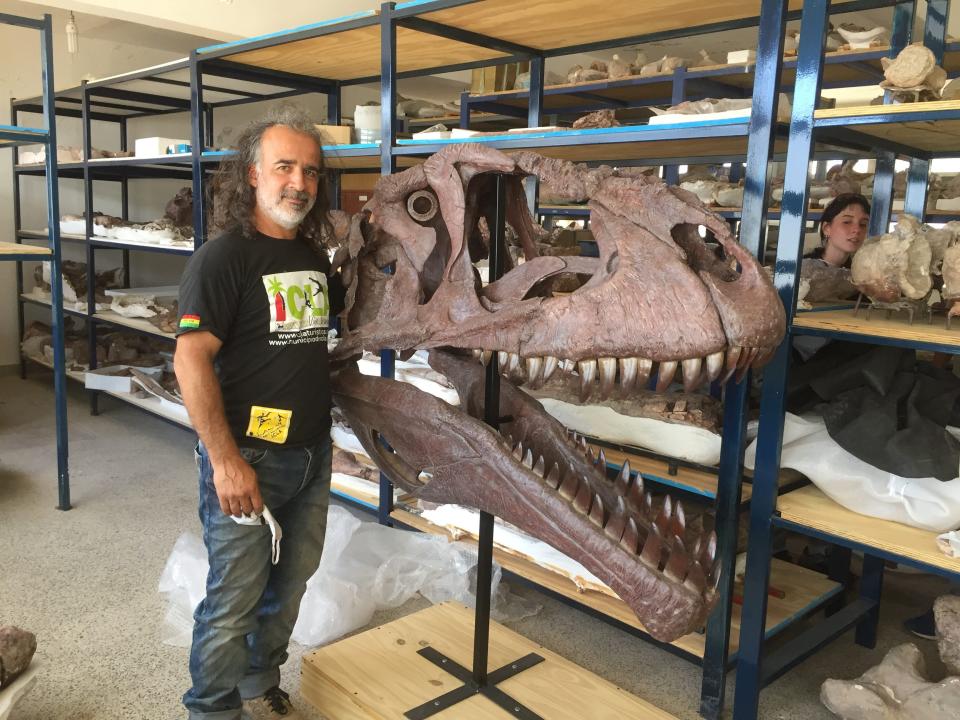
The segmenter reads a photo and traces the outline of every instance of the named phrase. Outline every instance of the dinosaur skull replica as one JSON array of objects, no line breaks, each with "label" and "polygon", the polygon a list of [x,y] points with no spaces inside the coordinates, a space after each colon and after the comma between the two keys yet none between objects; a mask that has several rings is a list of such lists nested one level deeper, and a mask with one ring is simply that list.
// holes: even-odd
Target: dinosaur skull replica
[{"label": "dinosaur skull replica", "polygon": [[[430,348],[431,364],[453,382],[462,401],[459,410],[404,383],[364,376],[348,366],[334,376],[334,398],[367,451],[391,480],[423,500],[467,505],[493,513],[577,559],[615,590],[655,638],[670,641],[702,626],[716,599],[715,537],[687,537],[682,508],[668,499],[655,503],[626,465],[615,481],[606,479],[606,463],[544,412],[540,404],[505,381],[500,390],[500,432],[482,422],[484,368],[472,356],[494,363],[511,382],[537,387],[559,371],[573,375],[583,397],[628,396],[645,388],[653,376],[660,391],[681,378],[686,390],[763,365],[784,336],[785,316],[775,290],[750,253],[736,243],[727,224],[692,195],[653,178],[602,168],[594,170],[524,152],[511,157],[491,148],[467,144],[450,146],[418,166],[380,180],[372,200],[352,222],[349,239],[334,260],[348,288],[343,337],[333,354],[334,361],[385,348],[404,353]],[[522,181],[534,174],[573,200],[588,200],[600,257],[537,256],[535,239],[539,230],[527,210]],[[488,257],[498,174],[506,184],[506,219],[522,241],[525,261],[484,286],[474,265]],[[550,279],[565,275],[578,277],[583,284],[574,293],[551,295]],[[722,260],[699,236],[700,225],[710,230],[723,248]]]}]

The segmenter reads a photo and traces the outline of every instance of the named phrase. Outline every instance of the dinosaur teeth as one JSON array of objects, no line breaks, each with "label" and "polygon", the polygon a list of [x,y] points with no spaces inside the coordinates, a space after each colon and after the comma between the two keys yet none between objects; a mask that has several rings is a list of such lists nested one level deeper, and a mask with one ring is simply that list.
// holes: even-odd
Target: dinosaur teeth
[{"label": "dinosaur teeth", "polygon": [[509,361],[509,352],[500,350],[497,354],[498,362],[498,368],[500,373],[504,374],[508,371]]},{"label": "dinosaur teeth", "polygon": [[708,567],[713,565],[716,558],[717,544],[717,536],[715,531],[711,531],[708,537],[706,545],[702,549],[700,559],[701,565]]},{"label": "dinosaur teeth", "polygon": [[611,513],[606,524],[603,529],[605,534],[615,542],[619,542],[624,533],[626,527],[627,513],[627,508],[622,496],[618,496],[616,506]]},{"label": "dinosaur teeth", "polygon": [[593,497],[593,493],[588,482],[584,477],[584,482],[580,484],[579,489],[573,501],[573,506],[576,511],[584,515],[588,514],[590,510]]},{"label": "dinosaur teeth", "polygon": [[522,464],[529,469],[532,469],[534,463],[533,454],[531,449],[527,449],[522,461]]},{"label": "dinosaur teeth", "polygon": [[580,379],[580,398],[581,402],[585,402],[591,395],[595,378],[597,373],[597,361],[593,359],[579,361],[577,366]]},{"label": "dinosaur teeth", "polygon": [[620,376],[620,380],[621,388],[624,393],[628,393],[632,391],[636,381],[638,366],[638,359],[634,357],[629,358],[623,358],[618,361]]},{"label": "dinosaur teeth", "polygon": [[689,561],[681,541],[678,537],[674,537],[673,547],[671,549],[669,558],[664,569],[664,573],[668,578],[677,582],[682,582],[687,573]]},{"label": "dinosaur teeth", "polygon": [[631,477],[629,461],[625,460],[614,482],[614,489],[617,495],[621,497],[626,496],[629,490]]},{"label": "dinosaur teeth", "polygon": [[481,356],[481,350],[477,349],[475,349],[471,351],[475,360],[480,360]]},{"label": "dinosaur teeth", "polygon": [[686,530],[686,525],[685,512],[682,503],[678,500],[675,505],[675,509],[670,531],[673,535],[681,538],[685,536]]},{"label": "dinosaur teeth", "polygon": [[544,477],[545,473],[545,461],[543,456],[540,456],[537,461],[533,468],[534,472],[541,477]]},{"label": "dinosaur teeth", "polygon": [[571,473],[567,475],[559,486],[558,491],[561,496],[568,501],[572,501],[576,496],[579,485],[579,481],[576,476]]},{"label": "dinosaur teeth", "polygon": [[726,361],[725,366],[728,373],[729,373],[736,369],[740,356],[742,352],[742,348],[738,346],[730,346],[726,353]]},{"label": "dinosaur teeth", "polygon": [[543,359],[539,357],[526,358],[525,362],[528,382],[534,388],[539,387],[542,383],[541,375],[543,364]]},{"label": "dinosaur teeth", "polygon": [[484,367],[488,366],[492,358],[493,352],[488,350],[482,350],[480,356],[480,361]]},{"label": "dinosaur teeth", "polygon": [[698,562],[693,562],[689,567],[686,578],[683,585],[699,595],[705,592],[707,584],[706,577],[702,568]]},{"label": "dinosaur teeth", "polygon": [[678,365],[677,361],[662,361],[659,366],[656,387],[656,391],[661,393],[666,391],[673,381]]},{"label": "dinosaur teeth", "polygon": [[592,446],[589,446],[586,451],[586,458],[588,462],[592,465],[596,464],[596,460]]},{"label": "dinosaur teeth", "polygon": [[628,504],[638,511],[644,511],[646,508],[646,494],[644,490],[644,484],[642,476],[638,473],[632,485],[630,485],[627,497]]},{"label": "dinosaur teeth", "polygon": [[741,356],[741,361],[738,365],[736,376],[737,383],[743,380],[760,351],[759,348],[748,348]]},{"label": "dinosaur teeth", "polygon": [[605,473],[607,464],[606,456],[602,448],[598,453],[597,459],[595,464],[598,466],[601,472]]},{"label": "dinosaur teeth", "polygon": [[516,373],[520,368],[520,358],[518,353],[514,353],[510,352],[508,356],[508,360],[509,364],[508,368],[508,372],[512,374]]},{"label": "dinosaur teeth", "polygon": [[655,526],[651,526],[650,531],[643,546],[640,556],[640,560],[649,567],[653,569],[658,569],[662,550],[662,541],[659,533]]},{"label": "dinosaur teeth", "polygon": [[656,526],[662,535],[666,537],[670,537],[670,531],[673,515],[673,503],[670,495],[665,495],[663,504],[659,513],[655,521]]},{"label": "dinosaur teeth", "polygon": [[636,386],[640,390],[646,389],[653,367],[653,363],[651,360],[643,358],[637,358],[638,367],[637,372]]},{"label": "dinosaur teeth", "polygon": [[615,383],[618,364],[616,358],[606,357],[598,359],[598,361],[601,399],[608,398],[613,389]]},{"label": "dinosaur teeth", "polygon": [[699,358],[691,358],[682,361],[682,373],[684,389],[687,392],[691,392],[699,386],[702,378],[702,360]]},{"label": "dinosaur teeth", "polygon": [[523,447],[522,442],[518,442],[516,446],[513,449],[512,453],[514,457],[518,462],[522,461],[524,448]]},{"label": "dinosaur teeth", "polygon": [[559,362],[557,358],[552,356],[545,356],[543,359],[543,382],[548,381],[557,369]]},{"label": "dinosaur teeth", "polygon": [[549,472],[546,476],[545,481],[548,486],[555,490],[560,486],[560,472],[558,464],[554,463]]},{"label": "dinosaur teeth", "polygon": [[592,501],[592,505],[590,509],[589,516],[590,521],[599,528],[604,528],[605,515],[602,500],[599,495],[595,495]]},{"label": "dinosaur teeth", "polygon": [[635,520],[632,517],[627,520],[624,531],[619,543],[622,548],[633,555],[637,554],[639,538],[639,534]]},{"label": "dinosaur teeth", "polygon": [[719,351],[707,356],[706,363],[707,376],[710,382],[717,380],[723,370],[725,359],[725,355],[723,351]]}]

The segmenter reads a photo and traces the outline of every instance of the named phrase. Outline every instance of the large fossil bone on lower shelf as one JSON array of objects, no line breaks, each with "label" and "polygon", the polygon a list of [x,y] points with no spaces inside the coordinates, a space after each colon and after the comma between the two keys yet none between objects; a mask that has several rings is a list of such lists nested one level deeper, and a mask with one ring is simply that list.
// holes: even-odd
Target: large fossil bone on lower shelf
[{"label": "large fossil bone on lower shelf", "polygon": [[960,622],[960,597],[945,594],[936,600],[934,607],[939,654],[949,674],[939,681],[930,681],[924,657],[916,645],[909,643],[896,646],[887,653],[882,662],[854,680],[826,680],[821,687],[821,701],[832,712],[844,720],[953,720],[960,715]]},{"label": "large fossil bone on lower shelf", "polygon": [[913,101],[938,100],[941,95],[941,90],[947,78],[946,71],[937,65],[936,59],[932,51],[921,43],[914,43],[903,49],[894,60],[882,57],[881,62],[884,68],[884,80],[880,84],[881,88],[889,90],[893,93],[895,99],[902,102]]}]

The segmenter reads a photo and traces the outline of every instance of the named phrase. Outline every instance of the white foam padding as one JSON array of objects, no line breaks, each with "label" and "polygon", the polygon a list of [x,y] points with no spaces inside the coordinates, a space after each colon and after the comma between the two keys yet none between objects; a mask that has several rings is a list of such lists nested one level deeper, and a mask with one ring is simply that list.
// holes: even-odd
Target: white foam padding
[{"label": "white foam padding", "polygon": [[[960,528],[960,477],[945,482],[934,478],[904,478],[872,466],[843,449],[828,433],[823,419],[817,416],[800,417],[787,413],[785,420],[780,466],[800,471],[831,499],[854,512],[940,533]],[[746,452],[745,465],[752,470],[755,463],[757,441],[753,440]]]}]

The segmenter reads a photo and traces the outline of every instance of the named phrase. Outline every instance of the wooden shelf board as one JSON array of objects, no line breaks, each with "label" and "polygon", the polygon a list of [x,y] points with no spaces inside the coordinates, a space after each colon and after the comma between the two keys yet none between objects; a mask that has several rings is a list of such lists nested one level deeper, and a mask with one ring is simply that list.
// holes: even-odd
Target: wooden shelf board
[{"label": "wooden shelf board", "polygon": [[960,573],[960,559],[950,558],[938,550],[935,540],[937,533],[913,527],[900,523],[862,515],[847,509],[832,500],[816,487],[811,485],[785,494],[778,499],[778,509],[782,518],[836,537],[879,548],[887,552],[940,568]]},{"label": "wooden shelf board", "polygon": [[[721,0],[707,4],[690,0],[611,3],[607,0],[564,0],[524,2],[519,3],[514,0],[486,0],[453,8],[426,13],[421,17],[462,29],[538,49],[554,49],[615,40],[627,37],[759,17],[761,3],[757,0]],[[802,5],[801,0],[789,0],[790,9],[799,9]]]},{"label": "wooden shelf board", "polygon": [[[303,657],[301,694],[326,717],[362,720],[399,720],[408,711],[462,685],[459,681],[416,653],[428,645],[465,667],[472,667],[474,627],[474,611],[460,604],[445,602],[389,623],[328,645]],[[594,720],[676,720],[673,716],[495,622],[490,622],[489,669],[497,669],[534,651],[546,660],[496,686],[543,718],[590,718]],[[508,715],[482,696],[477,695],[434,716],[439,720],[483,720]]]},{"label": "wooden shelf board", "polygon": [[[609,464],[621,467],[624,461],[629,461],[631,470],[653,478],[660,483],[672,486],[710,498],[716,497],[718,482],[716,474],[682,466],[678,466],[676,475],[670,474],[668,463],[664,461],[599,445],[592,445],[595,453],[602,449]],[[752,496],[752,488],[746,484],[742,489],[742,501],[746,503]]]},{"label": "wooden shelf board", "polygon": [[[379,23],[291,42],[279,42],[273,46],[234,53],[223,58],[230,61],[314,77],[336,80],[349,80],[367,77],[378,77],[381,72],[381,44]],[[463,63],[501,58],[505,53],[397,26],[396,35],[397,72],[406,72],[448,65],[452,62]]]},{"label": "wooden shelf board", "polygon": [[816,110],[815,120],[880,116],[888,119],[882,122],[850,125],[850,128],[858,133],[898,143],[905,146],[933,153],[946,153],[960,151],[960,119],[955,118],[897,121],[896,117],[915,112],[932,113],[947,111],[960,111],[960,100],[939,101],[875,106],[862,106]]},{"label": "wooden shelf board", "polygon": [[[767,635],[771,636],[820,603],[828,594],[835,593],[839,586],[818,573],[774,559],[771,568],[770,585],[786,592],[784,598],[768,597],[767,624]],[[529,559],[495,546],[493,558],[505,568],[552,591],[589,607],[636,629],[644,630],[631,609],[609,588],[582,590],[568,577],[541,566]],[[398,509],[392,513],[391,518],[420,530],[453,539],[450,532],[409,511]],[[692,633],[671,644],[693,657],[702,658],[705,651],[705,635]],[[730,654],[735,653],[738,647],[741,605],[734,604],[731,621]],[[459,540],[475,543],[475,538],[464,536]]]},{"label": "wooden shelf board", "polygon": [[158,416],[162,417],[186,428],[192,429],[192,425],[189,420],[176,413],[172,412],[162,405],[159,399],[152,396],[144,398],[140,398],[128,393],[124,393],[108,391],[99,391],[110,396],[132,405],[136,406]]},{"label": "wooden shelf board", "polygon": [[906,313],[898,313],[888,320],[883,310],[873,310],[868,321],[865,308],[861,307],[857,317],[852,309],[802,313],[795,316],[793,323],[794,327],[836,332],[862,336],[864,342],[869,342],[871,338],[884,338],[898,341],[960,347],[960,322],[951,329],[945,329],[943,317],[935,317],[933,324],[927,324],[923,318],[917,318],[913,325],[909,325]]},{"label": "wooden shelf board", "polygon": [[[33,355],[23,355],[29,361],[52,370],[54,369],[54,364],[44,357]],[[66,371],[66,378],[85,384],[85,371],[69,370]]]},{"label": "wooden shelf board", "polygon": [[19,243],[0,241],[0,256],[7,255],[26,255],[35,256],[40,259],[51,256],[52,252],[49,248],[26,245]]},{"label": "wooden shelf board", "polygon": [[104,320],[114,324],[120,325],[170,340],[175,340],[176,336],[172,333],[166,333],[161,331],[145,319],[125,317],[111,310],[104,310],[95,313],[93,317],[96,319]]}]

